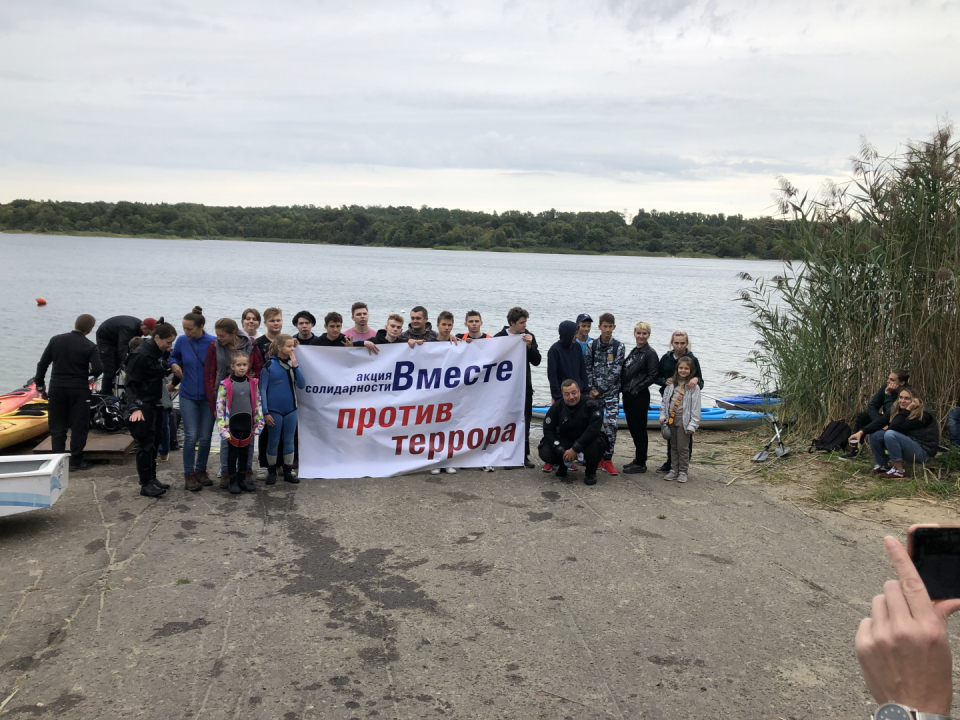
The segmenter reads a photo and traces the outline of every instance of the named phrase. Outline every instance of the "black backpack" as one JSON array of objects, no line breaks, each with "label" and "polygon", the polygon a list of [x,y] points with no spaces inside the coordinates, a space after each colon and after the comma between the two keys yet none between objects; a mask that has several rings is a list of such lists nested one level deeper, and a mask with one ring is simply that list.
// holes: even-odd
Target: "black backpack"
[{"label": "black backpack", "polygon": [[830,421],[823,430],[819,437],[813,439],[808,452],[812,453],[816,451],[828,452],[844,448],[847,444],[848,440],[852,433],[850,426],[845,421]]}]

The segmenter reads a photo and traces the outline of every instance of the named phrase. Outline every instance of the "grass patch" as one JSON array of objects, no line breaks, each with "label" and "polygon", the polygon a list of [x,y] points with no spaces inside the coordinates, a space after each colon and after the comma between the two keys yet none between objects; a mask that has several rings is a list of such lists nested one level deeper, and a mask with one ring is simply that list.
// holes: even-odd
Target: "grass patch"
[{"label": "grass patch", "polygon": [[185,578],[181,578],[177,580],[176,580],[175,584],[178,585],[183,585],[190,584],[192,580]]},{"label": "grass patch", "polygon": [[849,470],[847,465],[825,461],[832,466],[816,487],[813,499],[827,506],[838,507],[848,502],[875,502],[880,503],[896,498],[922,498],[940,501],[955,501],[960,499],[960,478],[938,467],[917,468],[916,474],[903,479],[895,479],[864,474],[870,472],[866,464],[852,463]]}]

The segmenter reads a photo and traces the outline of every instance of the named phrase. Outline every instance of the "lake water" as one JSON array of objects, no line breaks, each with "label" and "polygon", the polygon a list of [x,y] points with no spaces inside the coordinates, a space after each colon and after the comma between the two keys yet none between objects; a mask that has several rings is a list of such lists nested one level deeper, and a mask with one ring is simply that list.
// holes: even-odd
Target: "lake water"
[{"label": "lake water", "polygon": [[[613,312],[618,322],[615,336],[632,348],[632,326],[642,319],[652,324],[651,345],[662,355],[674,329],[686,329],[704,372],[705,392],[716,397],[753,391],[750,381],[723,377],[731,369],[752,374],[746,358],[757,340],[747,312],[735,298],[745,283],[736,277],[744,269],[754,276],[771,277],[784,270],[782,263],[735,260],[487,253],[226,241],[199,241],[0,234],[3,280],[0,284],[0,348],[0,391],[14,388],[31,378],[49,336],[70,330],[78,313],[92,313],[99,321],[118,314],[169,319],[179,329],[181,317],[195,305],[203,306],[210,333],[217,318],[228,316],[238,321],[244,307],[282,307],[288,332],[295,333],[289,322],[297,311],[307,309],[321,321],[326,312],[337,310],[348,320],[351,304],[359,299],[369,304],[372,327],[382,328],[390,312],[408,315],[411,307],[424,304],[433,320],[441,310],[453,311],[459,333],[466,310],[477,309],[483,314],[484,330],[492,334],[502,329],[508,309],[519,304],[530,313],[528,328],[536,335],[544,360],[534,371],[535,401],[547,401],[546,352],[557,337],[557,324],[585,312],[597,319],[602,312]],[[37,296],[48,300],[45,308],[35,305]]]}]

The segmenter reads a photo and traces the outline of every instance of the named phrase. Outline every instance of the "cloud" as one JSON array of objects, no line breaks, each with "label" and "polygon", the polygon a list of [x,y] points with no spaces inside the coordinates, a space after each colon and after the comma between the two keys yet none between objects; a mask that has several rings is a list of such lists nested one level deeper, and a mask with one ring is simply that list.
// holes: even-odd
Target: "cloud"
[{"label": "cloud", "polygon": [[[467,181],[489,171],[531,177],[580,177],[585,189],[658,177],[664,183],[723,183],[733,177],[836,176],[863,134],[887,151],[909,137],[923,136],[960,102],[960,81],[953,70],[960,60],[960,7],[929,2],[876,4],[812,0],[800,8],[746,0],[517,0],[463,4],[440,0],[368,3],[220,0],[199,4],[42,0],[0,6],[0,94],[7,99],[0,117],[0,165],[70,168],[152,167],[203,173],[236,172],[263,178],[279,171],[311,172],[363,166],[418,170]],[[482,187],[465,184],[460,205],[468,207]],[[15,180],[4,180],[0,193],[16,196]],[[114,187],[113,180],[90,173],[88,181]]]}]

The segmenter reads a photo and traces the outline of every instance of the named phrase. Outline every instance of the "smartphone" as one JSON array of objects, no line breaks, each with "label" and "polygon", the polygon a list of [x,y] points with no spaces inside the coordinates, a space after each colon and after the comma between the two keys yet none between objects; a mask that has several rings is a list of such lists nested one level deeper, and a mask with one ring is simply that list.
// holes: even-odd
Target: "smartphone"
[{"label": "smartphone", "polygon": [[908,552],[932,600],[938,600],[960,598],[960,526],[914,525],[908,531]]}]

